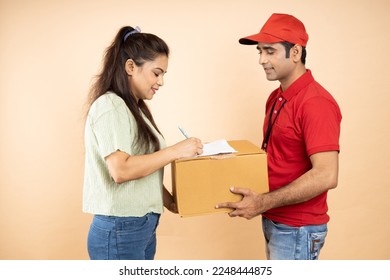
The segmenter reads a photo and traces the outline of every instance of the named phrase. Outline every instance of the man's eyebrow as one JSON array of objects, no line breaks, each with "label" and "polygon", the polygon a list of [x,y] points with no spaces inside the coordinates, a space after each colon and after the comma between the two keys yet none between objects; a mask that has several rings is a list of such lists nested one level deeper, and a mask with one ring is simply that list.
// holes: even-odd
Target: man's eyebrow
[{"label": "man's eyebrow", "polygon": [[256,49],[260,51],[261,49],[266,50],[276,50],[274,47],[267,45],[264,46],[260,48],[259,46],[255,47],[258,48]]}]

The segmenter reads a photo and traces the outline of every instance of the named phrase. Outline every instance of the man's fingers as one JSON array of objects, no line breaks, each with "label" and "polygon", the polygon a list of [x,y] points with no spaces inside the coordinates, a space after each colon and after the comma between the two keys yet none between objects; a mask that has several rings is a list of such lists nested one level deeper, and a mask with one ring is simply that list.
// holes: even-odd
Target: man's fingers
[{"label": "man's fingers", "polygon": [[225,203],[220,203],[215,206],[215,208],[231,208],[235,209],[236,208],[235,204],[237,203],[229,202],[223,202]]},{"label": "man's fingers", "polygon": [[229,216],[231,217],[235,217],[239,216],[237,212],[237,210],[235,210],[233,211],[228,213]]},{"label": "man's fingers", "polygon": [[[232,193],[242,195],[244,196],[249,194],[250,192],[250,190],[246,188],[230,187],[229,189]],[[235,209],[238,207],[238,203],[240,202],[224,202],[216,205],[215,208],[230,208]]]},{"label": "man's fingers", "polygon": [[231,187],[230,190],[231,192],[236,194],[240,194],[244,196],[249,195],[250,191],[251,190],[247,188]]}]

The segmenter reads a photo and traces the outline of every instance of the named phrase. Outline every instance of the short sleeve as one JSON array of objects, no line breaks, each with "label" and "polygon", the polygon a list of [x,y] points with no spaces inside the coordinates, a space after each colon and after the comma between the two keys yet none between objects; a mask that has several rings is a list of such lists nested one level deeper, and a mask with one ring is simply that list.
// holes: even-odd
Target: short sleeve
[{"label": "short sleeve", "polygon": [[303,132],[305,140],[307,154],[311,155],[318,152],[331,151],[339,151],[340,149],[339,143],[340,131],[341,115],[340,110],[337,104],[326,98],[318,96],[308,100],[304,106],[304,112],[302,120]]},{"label": "short sleeve", "polygon": [[128,109],[125,103],[118,96],[117,99],[106,98],[106,100],[98,100],[101,101],[96,106],[94,112],[92,127],[96,140],[100,154],[103,158],[118,150],[125,152],[131,155],[132,151],[131,149],[133,136],[132,136],[134,128],[132,125]]}]

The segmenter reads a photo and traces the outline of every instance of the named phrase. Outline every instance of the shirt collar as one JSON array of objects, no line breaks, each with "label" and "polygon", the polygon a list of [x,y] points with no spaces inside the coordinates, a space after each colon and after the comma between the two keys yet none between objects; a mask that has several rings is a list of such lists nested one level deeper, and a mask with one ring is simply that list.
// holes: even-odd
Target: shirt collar
[{"label": "shirt collar", "polygon": [[314,79],[312,75],[311,70],[307,69],[307,71],[296,80],[283,92],[281,87],[280,85],[279,91],[281,95],[284,99],[289,100],[296,95],[304,88],[309,84],[314,81]]}]

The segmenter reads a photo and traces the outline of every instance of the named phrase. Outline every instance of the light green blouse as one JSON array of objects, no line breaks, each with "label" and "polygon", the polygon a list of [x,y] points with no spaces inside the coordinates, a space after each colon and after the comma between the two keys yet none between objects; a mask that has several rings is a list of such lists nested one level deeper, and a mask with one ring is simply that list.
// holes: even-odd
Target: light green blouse
[{"label": "light green blouse", "polygon": [[[83,211],[88,213],[123,217],[130,216],[140,217],[150,212],[159,213],[163,213],[163,201],[162,197],[163,179],[163,168],[143,178],[126,182],[119,184],[115,183],[108,171],[104,158],[114,152],[118,150],[128,153],[130,155],[138,155],[139,153],[134,145],[134,141],[137,134],[137,125],[134,117],[122,99],[114,93],[109,92],[98,98],[92,105],[87,116],[85,131],[85,164],[83,198]],[[144,115],[144,118],[159,140],[161,149],[167,147],[163,138]]]}]

